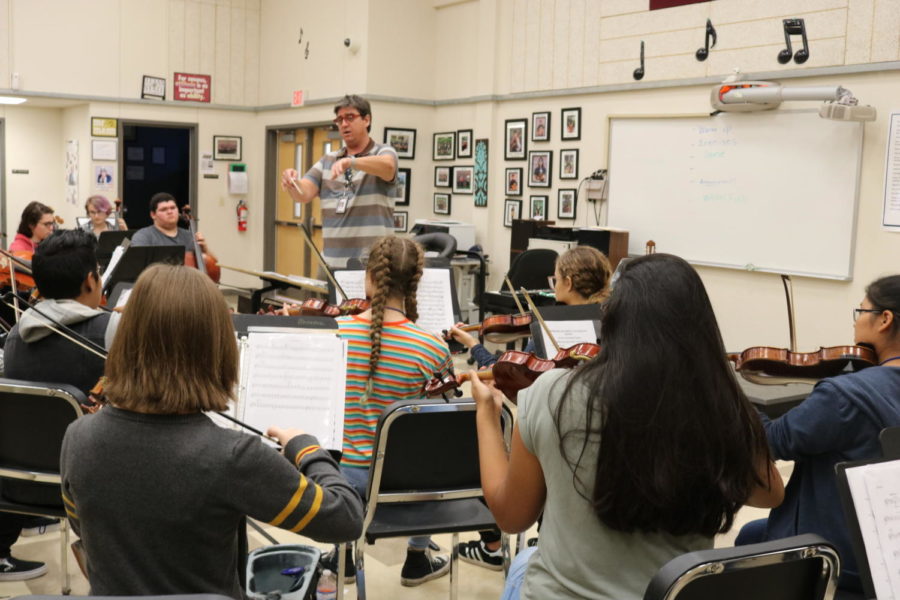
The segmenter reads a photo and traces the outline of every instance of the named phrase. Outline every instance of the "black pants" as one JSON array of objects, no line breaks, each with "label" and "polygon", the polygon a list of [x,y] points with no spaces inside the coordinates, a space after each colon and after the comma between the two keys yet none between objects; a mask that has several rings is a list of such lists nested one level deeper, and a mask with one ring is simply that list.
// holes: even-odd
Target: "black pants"
[{"label": "black pants", "polygon": [[23,527],[27,526],[28,523],[35,519],[34,516],[0,512],[0,558],[8,558],[11,554],[11,547],[17,540]]}]

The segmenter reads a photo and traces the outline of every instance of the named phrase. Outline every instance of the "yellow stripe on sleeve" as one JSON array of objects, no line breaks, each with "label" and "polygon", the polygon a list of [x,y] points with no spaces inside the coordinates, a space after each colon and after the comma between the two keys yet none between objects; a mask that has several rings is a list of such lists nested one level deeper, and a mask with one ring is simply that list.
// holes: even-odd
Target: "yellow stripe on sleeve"
[{"label": "yellow stripe on sleeve", "polygon": [[314,483],[315,492],[315,496],[311,506],[307,513],[293,529],[289,530],[296,533],[304,529],[309,522],[315,517],[319,510],[323,499],[323,490],[319,485]]},{"label": "yellow stripe on sleeve", "polygon": [[308,480],[302,473],[300,476],[300,482],[297,490],[281,512],[271,521],[269,523],[274,526],[278,526],[286,519],[288,515],[292,513],[299,503],[308,485]]},{"label": "yellow stripe on sleeve", "polygon": [[67,497],[65,493],[61,491],[62,500],[63,498],[64,503],[72,507],[72,509],[75,509],[75,505],[73,501]]},{"label": "yellow stripe on sleeve", "polygon": [[298,466],[303,458],[309,454],[316,451],[320,449],[320,445],[311,445],[299,451],[295,457],[294,464]]},{"label": "yellow stripe on sleeve", "polygon": [[70,510],[68,506],[65,506],[65,511],[67,515],[70,519],[78,520],[78,517],[74,510]]}]

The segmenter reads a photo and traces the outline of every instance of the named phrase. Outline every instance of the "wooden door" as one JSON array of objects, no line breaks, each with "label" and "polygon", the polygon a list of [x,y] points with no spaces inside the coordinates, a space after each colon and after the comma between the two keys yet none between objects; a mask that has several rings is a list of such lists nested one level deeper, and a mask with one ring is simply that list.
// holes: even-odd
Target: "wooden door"
[{"label": "wooden door", "polygon": [[[313,234],[314,242],[321,252],[322,246],[321,219],[321,208],[319,198],[305,204],[295,203],[288,193],[281,189],[279,175],[276,202],[275,239],[275,270],[280,274],[317,277],[319,272],[318,261],[309,251],[298,225],[303,222]],[[330,126],[278,131],[277,153],[278,173],[288,168],[295,168],[301,176],[326,153],[338,148],[340,142],[329,137]]]}]

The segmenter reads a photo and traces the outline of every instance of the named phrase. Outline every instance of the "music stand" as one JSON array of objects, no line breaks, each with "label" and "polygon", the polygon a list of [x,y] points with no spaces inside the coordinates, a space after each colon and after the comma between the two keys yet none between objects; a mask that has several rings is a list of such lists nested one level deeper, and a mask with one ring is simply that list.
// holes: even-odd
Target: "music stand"
[{"label": "music stand", "polygon": [[96,253],[101,269],[105,269],[109,263],[115,248],[119,246],[125,238],[131,239],[137,230],[118,230],[116,231],[105,231],[101,233],[98,239]]},{"label": "music stand", "polygon": [[[579,342],[596,343],[600,338],[602,311],[601,304],[570,305],[563,305],[540,307],[540,314],[553,332],[552,322],[569,321],[593,321],[595,339],[586,339]],[[534,343],[535,353],[540,357],[552,357],[555,353],[552,343],[546,339],[545,333],[537,319],[533,319],[530,328]],[[573,345],[557,338],[561,348]]]},{"label": "music stand", "polygon": [[235,332],[240,336],[246,336],[250,327],[273,327],[332,330],[337,331],[338,327],[334,319],[330,317],[310,316],[300,316],[266,315],[233,313],[231,316]]},{"label": "music stand", "polygon": [[124,253],[107,280],[104,290],[108,295],[118,282],[134,282],[145,268],[155,263],[165,263],[175,265],[184,265],[185,247],[180,245],[172,245],[170,246],[129,246]]}]

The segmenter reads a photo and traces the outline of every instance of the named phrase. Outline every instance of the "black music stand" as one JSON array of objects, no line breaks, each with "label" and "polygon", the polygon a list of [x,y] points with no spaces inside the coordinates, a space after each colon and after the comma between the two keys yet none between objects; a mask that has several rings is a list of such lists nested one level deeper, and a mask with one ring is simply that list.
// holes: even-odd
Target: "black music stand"
[{"label": "black music stand", "polygon": [[104,292],[108,294],[120,282],[135,282],[142,271],[153,263],[163,263],[175,265],[184,265],[185,247],[180,245],[172,245],[170,246],[129,246],[116,265],[104,288]]},{"label": "black music stand", "polygon": [[115,249],[120,245],[124,239],[131,239],[138,230],[127,230],[105,231],[101,233],[98,239],[96,253],[101,269],[105,269],[108,265]]},{"label": "black music stand", "polygon": [[310,316],[300,316],[266,315],[233,313],[231,316],[235,332],[240,336],[247,336],[250,327],[270,327],[312,329],[337,330],[339,326],[332,317]]}]

